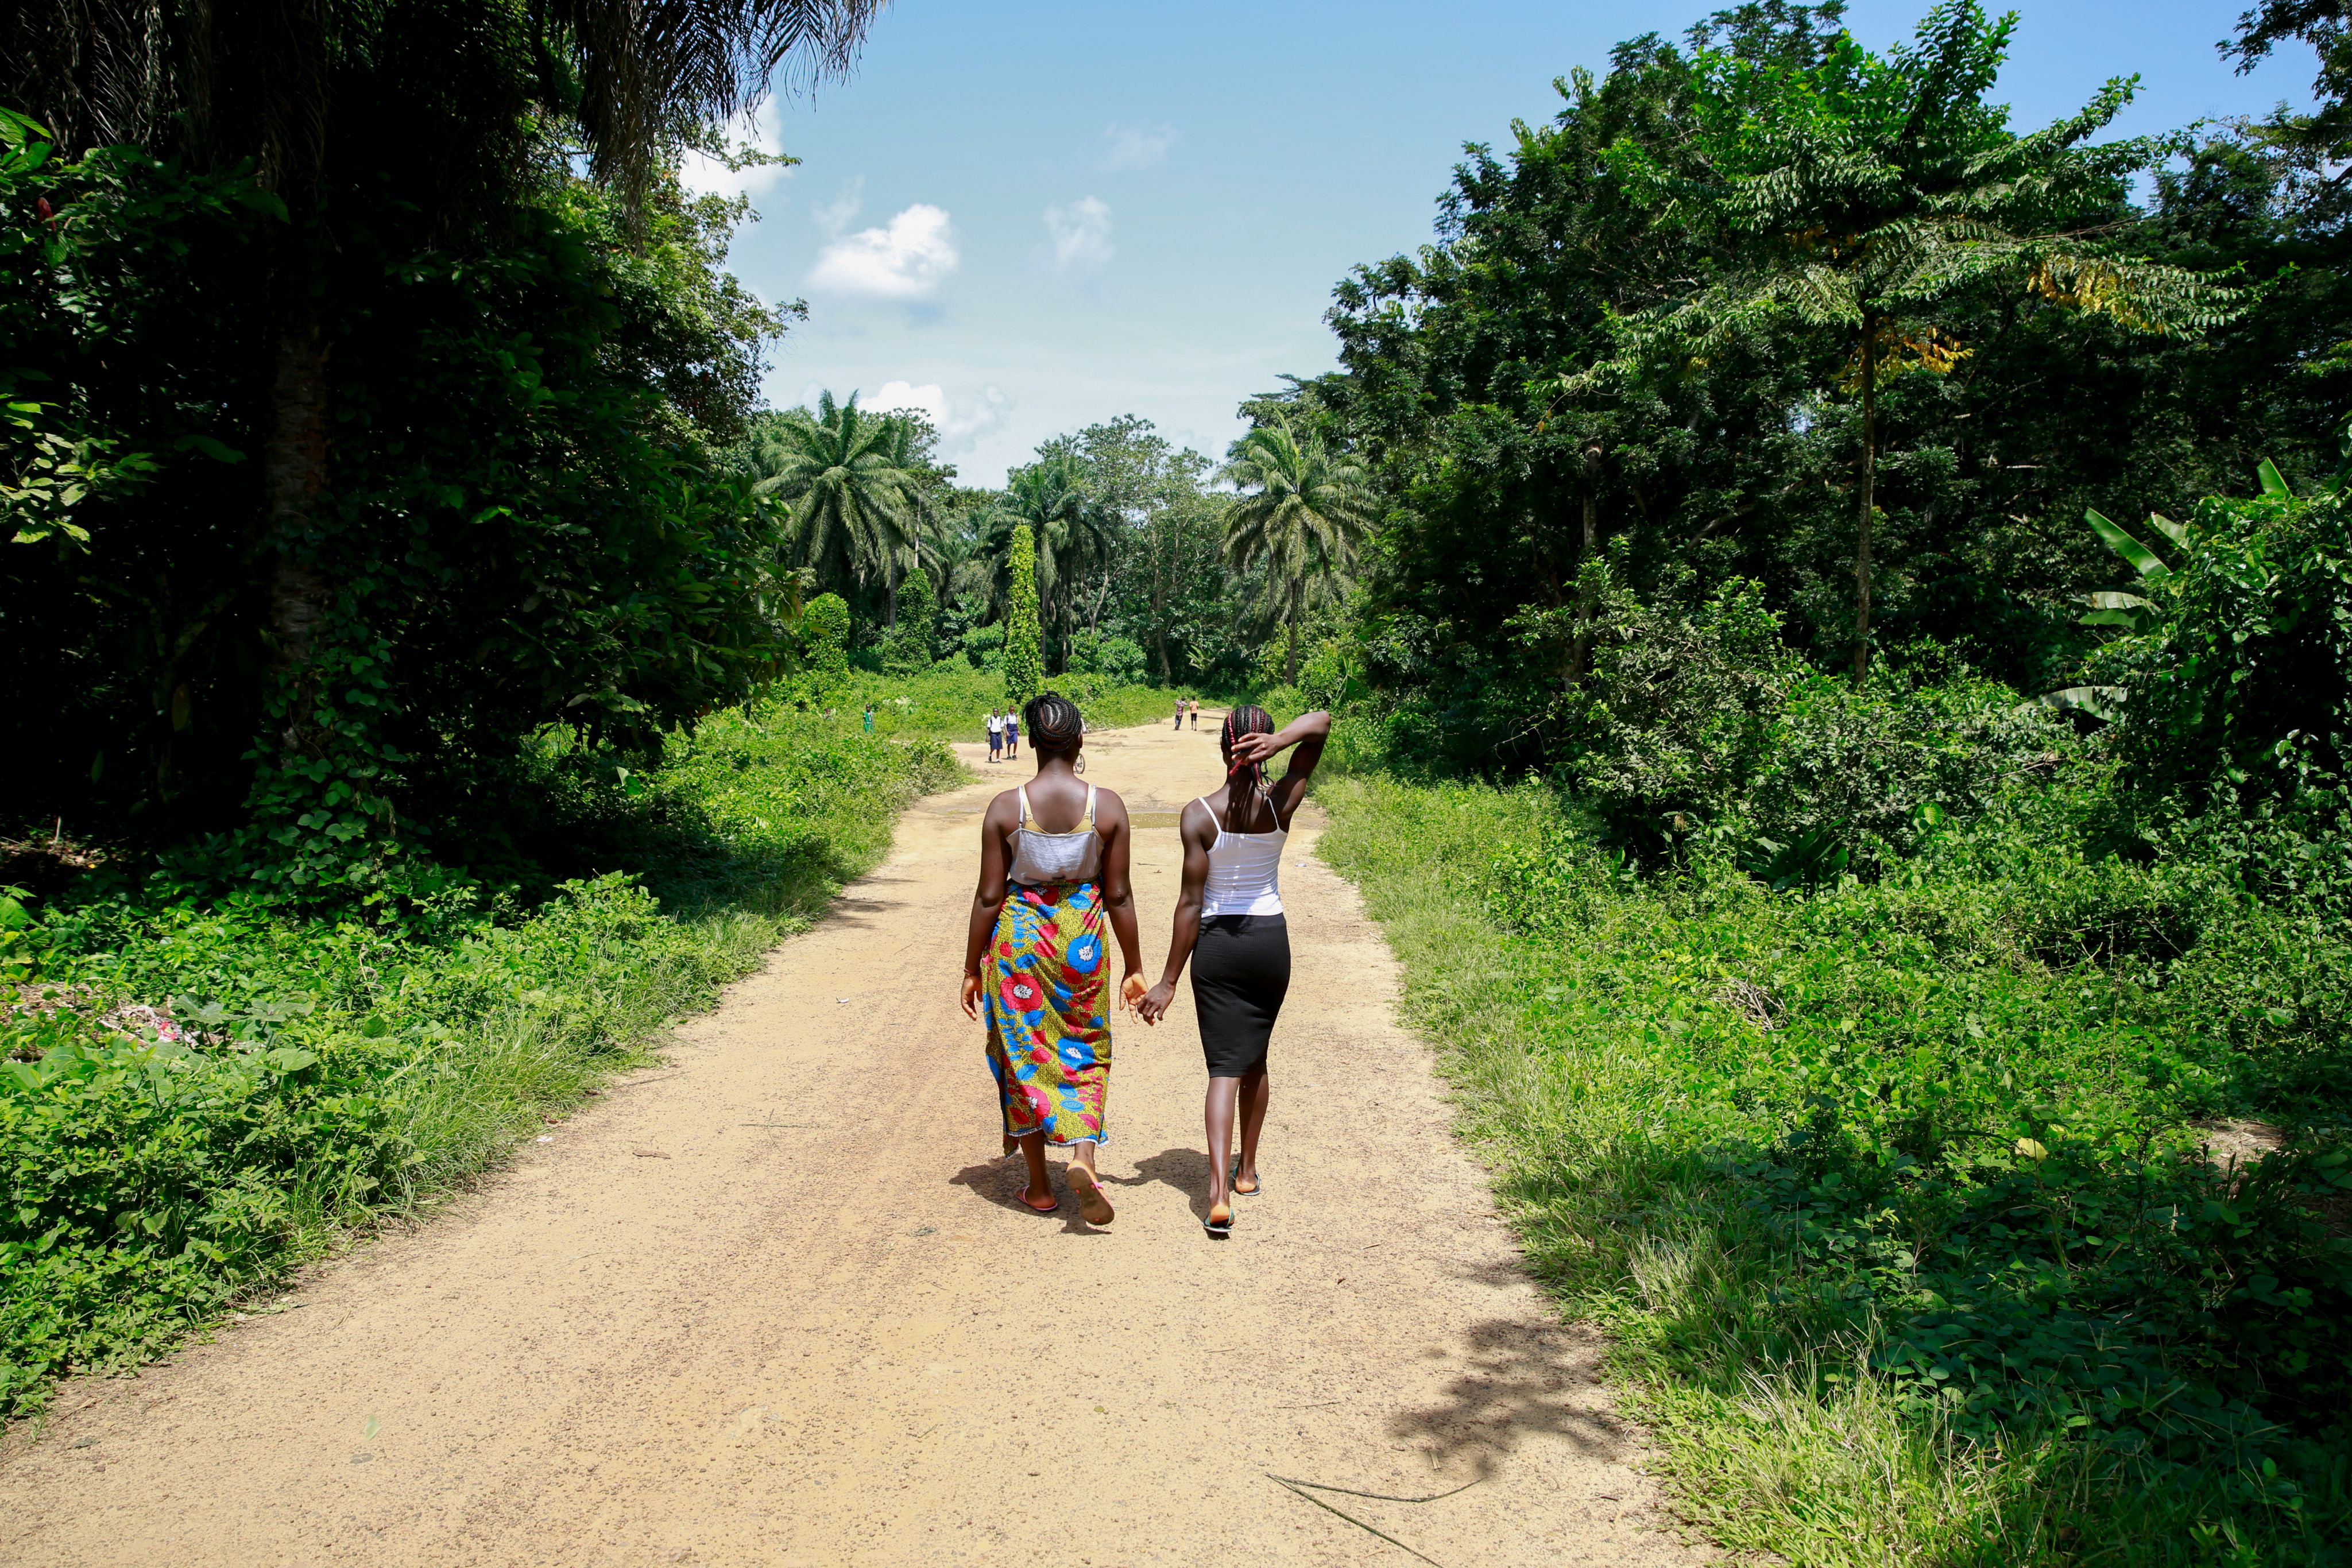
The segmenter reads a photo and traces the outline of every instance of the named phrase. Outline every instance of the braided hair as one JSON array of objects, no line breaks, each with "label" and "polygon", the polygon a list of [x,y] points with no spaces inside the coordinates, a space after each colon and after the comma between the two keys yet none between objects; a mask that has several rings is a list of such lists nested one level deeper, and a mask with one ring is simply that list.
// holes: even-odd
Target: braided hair
[{"label": "braided hair", "polygon": [[[1225,830],[1240,833],[1255,811],[1244,810],[1244,802],[1265,800],[1270,815],[1273,810],[1263,762],[1229,764],[1228,779],[1229,786]],[[1221,744],[1229,758],[1234,743],[1242,735],[1274,732],[1276,727],[1265,710],[1253,705],[1240,705],[1230,709],[1221,728]]]},{"label": "braided hair", "polygon": [[1023,709],[1023,720],[1034,750],[1041,754],[1066,755],[1078,750],[1084,736],[1084,722],[1078,706],[1057,692],[1047,691],[1031,699]]}]

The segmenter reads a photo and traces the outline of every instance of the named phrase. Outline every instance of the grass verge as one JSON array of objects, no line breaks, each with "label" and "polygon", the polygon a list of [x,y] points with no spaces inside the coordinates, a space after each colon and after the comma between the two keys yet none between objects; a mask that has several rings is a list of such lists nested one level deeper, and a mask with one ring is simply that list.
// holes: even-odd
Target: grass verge
[{"label": "grass verge", "polygon": [[36,1412],[59,1375],[136,1364],[349,1233],[429,1204],[583,1101],[614,1071],[646,1062],[665,1026],[700,1009],[884,854],[902,806],[963,776],[925,725],[966,701],[965,682],[873,683],[898,726],[869,736],[857,722],[784,710],[720,713],[669,744],[660,769],[636,779],[553,735],[528,766],[517,853],[556,843],[577,874],[528,909],[467,891],[400,928],[97,879],[44,903],[4,900],[9,959],[37,966],[0,1008],[0,1416]]},{"label": "grass verge", "polygon": [[[1623,874],[1539,790],[1409,785],[1374,775],[1337,778],[1318,789],[1334,821],[1321,852],[1360,886],[1406,968],[1409,1017],[1433,1040],[1532,1264],[1570,1313],[1606,1325],[1627,1406],[1648,1422],[1685,1511],[1727,1547],[1775,1551],[1798,1564],[2343,1563],[2352,1520],[2343,1397],[2347,1255],[2339,1228],[2343,1155],[2308,1099],[2291,1149],[2252,1170],[2218,1169],[2199,1155],[2200,1120],[2267,1110],[2261,1094],[2320,1081],[2309,1064],[2342,1044],[2332,1023],[2268,1045],[2293,1071],[2231,1041],[2242,994],[2294,984],[2318,1011],[2342,946],[2126,868],[2089,868],[2042,841],[1989,839],[1926,858],[1911,883],[1778,895],[1737,874],[1643,880]],[[2205,909],[2158,976],[2082,935]]]}]

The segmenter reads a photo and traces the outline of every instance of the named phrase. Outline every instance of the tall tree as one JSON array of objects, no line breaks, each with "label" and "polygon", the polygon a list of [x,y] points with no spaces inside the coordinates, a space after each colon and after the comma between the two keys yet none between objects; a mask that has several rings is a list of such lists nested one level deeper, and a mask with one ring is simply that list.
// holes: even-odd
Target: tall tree
[{"label": "tall tree", "polygon": [[1037,551],[1030,526],[1024,522],[1013,527],[1008,542],[1011,584],[1003,656],[1003,668],[1007,699],[1018,709],[1045,687],[1037,592]]},{"label": "tall tree", "polygon": [[128,141],[216,171],[249,162],[287,214],[269,268],[266,328],[268,416],[261,462],[271,603],[287,738],[300,751],[323,745],[306,695],[316,639],[334,586],[318,549],[334,435],[331,356],[338,326],[326,264],[341,224],[383,197],[359,194],[383,170],[402,171],[415,197],[458,214],[494,208],[533,177],[535,122],[573,127],[595,176],[637,199],[661,158],[760,104],[777,68],[795,57],[817,71],[845,67],[880,0],[544,0],[525,9],[475,0],[316,0],[289,6],[256,0],[99,0],[91,5],[7,6],[0,25],[0,97],[47,120],[68,151]]},{"label": "tall tree", "polygon": [[1990,19],[1976,0],[1945,0],[1921,22],[1915,42],[1875,57],[1841,31],[1807,59],[1740,48],[1736,20],[1727,43],[1698,51],[1692,78],[1697,168],[1671,166],[1631,141],[1612,150],[1616,172],[1670,220],[1723,234],[1729,263],[1707,287],[1624,319],[1623,339],[1636,356],[1681,365],[1792,327],[1828,334],[1845,355],[1842,382],[1858,400],[1853,670],[1862,674],[1870,658],[1880,389],[1906,371],[1948,371],[1971,350],[1948,330],[1953,302],[2002,278],[2048,301],[2153,333],[2193,331],[2229,319],[2233,297],[2192,271],[2138,259],[2096,229],[2122,201],[2126,177],[2157,162],[2166,147],[2158,138],[2082,146],[2130,100],[2132,82],[2113,79],[2084,110],[2026,137],[2010,132],[2002,107],[1987,102],[2017,18]]},{"label": "tall tree", "polygon": [[1375,496],[1367,472],[1352,458],[1335,454],[1318,434],[1299,440],[1286,421],[1255,430],[1235,443],[1223,474],[1243,491],[1226,515],[1226,558],[1237,573],[1264,563],[1267,618],[1286,627],[1286,683],[1296,684],[1299,661],[1299,638],[1307,611],[1320,598],[1329,596],[1352,569],[1360,545],[1375,516]]},{"label": "tall tree", "polygon": [[825,391],[815,411],[795,410],[769,420],[752,441],[752,466],[761,475],[756,489],[786,501],[793,509],[795,540],[804,564],[837,580],[879,581],[886,597],[885,625],[896,625],[896,585],[913,559],[923,525],[934,510],[931,474],[914,450],[914,431],[899,417],[858,409],[856,393],[839,403]]},{"label": "tall tree", "polygon": [[1035,542],[1036,583],[1044,625],[1052,628],[1059,663],[1066,663],[1068,639],[1075,622],[1074,603],[1088,568],[1108,558],[1113,538],[1113,518],[1089,492],[1071,455],[1057,444],[1049,444],[1038,461],[1012,472],[995,525],[999,531],[1018,522],[1028,527]]}]

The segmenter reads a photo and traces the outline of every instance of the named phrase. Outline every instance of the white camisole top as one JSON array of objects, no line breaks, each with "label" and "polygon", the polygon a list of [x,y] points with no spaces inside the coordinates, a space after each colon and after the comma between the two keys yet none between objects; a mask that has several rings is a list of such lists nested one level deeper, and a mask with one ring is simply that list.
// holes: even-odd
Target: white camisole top
[{"label": "white camisole top", "polygon": [[1201,913],[1203,918],[1223,915],[1278,915],[1284,913],[1279,888],[1279,860],[1287,837],[1286,829],[1260,833],[1229,832],[1203,797],[1200,801],[1217,822],[1218,835],[1209,852],[1210,864]]},{"label": "white camisole top", "polygon": [[1094,881],[1098,877],[1101,862],[1100,840],[1096,830],[1096,787],[1088,785],[1082,821],[1069,832],[1052,833],[1043,831],[1034,820],[1024,785],[1019,789],[1020,824],[1013,836],[1014,852],[1008,880],[1014,884],[1041,885]]}]

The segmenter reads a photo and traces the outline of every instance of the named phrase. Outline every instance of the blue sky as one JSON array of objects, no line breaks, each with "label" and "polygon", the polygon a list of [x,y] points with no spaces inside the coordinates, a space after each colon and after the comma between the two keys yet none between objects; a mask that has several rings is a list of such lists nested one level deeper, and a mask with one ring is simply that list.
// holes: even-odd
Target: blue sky
[{"label": "blue sky", "polygon": [[[850,78],[772,102],[755,132],[803,162],[748,186],[761,220],[739,236],[733,267],[769,299],[807,298],[812,316],[776,352],[766,392],[779,407],[814,398],[816,388],[927,409],[967,483],[996,484],[1045,436],[1127,412],[1152,418],[1169,436],[1218,456],[1235,434],[1237,400],[1334,363],[1324,312],[1348,267],[1425,243],[1440,194],[1466,140],[1507,144],[1513,118],[1548,119],[1558,104],[1550,82],[1580,64],[1602,71],[1612,43],[1651,30],[1678,34],[1706,5],[1475,3],[1410,6],[1383,0],[1199,0],[1160,5],[1049,0],[892,0]],[[2313,66],[2306,50],[2283,51],[2250,77],[2237,77],[2214,51],[2249,0],[2028,1],[2001,92],[2021,123],[2039,124],[2080,106],[2108,76],[2140,74],[2140,97],[2115,130],[2125,135],[2306,100]],[[1876,48],[1908,36],[1929,0],[1864,1],[1847,16],[1856,37]]]}]

